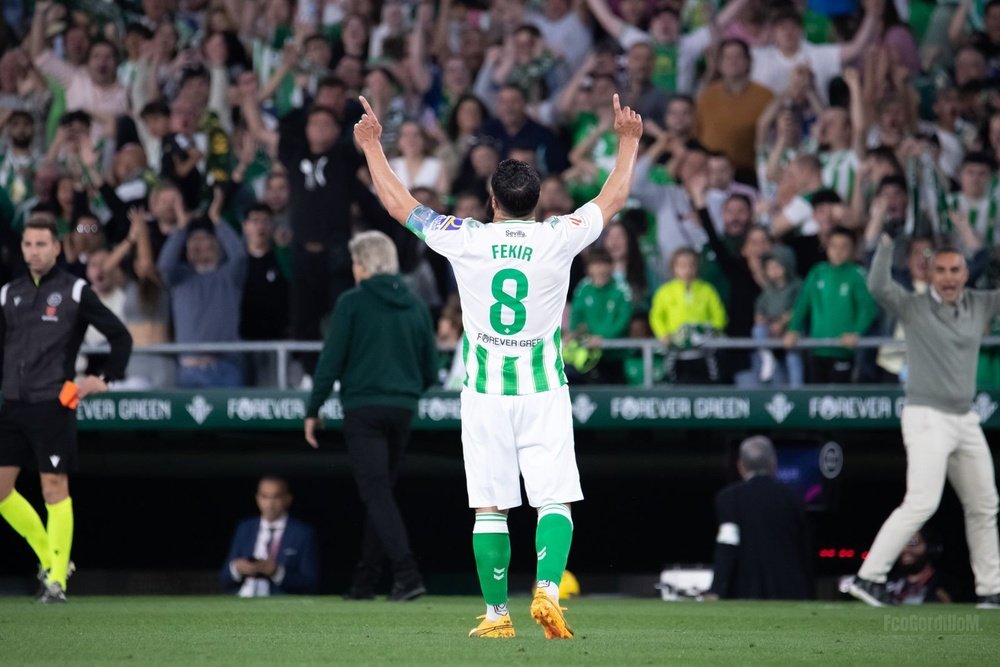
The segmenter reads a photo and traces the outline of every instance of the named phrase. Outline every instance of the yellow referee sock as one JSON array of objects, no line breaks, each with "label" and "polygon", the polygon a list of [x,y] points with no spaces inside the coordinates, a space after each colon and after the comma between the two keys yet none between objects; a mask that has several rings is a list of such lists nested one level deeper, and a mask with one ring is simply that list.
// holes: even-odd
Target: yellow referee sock
[{"label": "yellow referee sock", "polygon": [[60,584],[65,592],[66,588],[67,572],[73,535],[74,521],[71,498],[68,497],[56,504],[46,505],[48,512],[48,539],[51,551],[51,568],[49,578],[51,582]]},{"label": "yellow referee sock", "polygon": [[27,541],[36,554],[43,569],[48,569],[51,565],[51,557],[48,536],[39,516],[30,503],[14,489],[9,496],[0,502],[0,514],[12,527],[19,534]]}]

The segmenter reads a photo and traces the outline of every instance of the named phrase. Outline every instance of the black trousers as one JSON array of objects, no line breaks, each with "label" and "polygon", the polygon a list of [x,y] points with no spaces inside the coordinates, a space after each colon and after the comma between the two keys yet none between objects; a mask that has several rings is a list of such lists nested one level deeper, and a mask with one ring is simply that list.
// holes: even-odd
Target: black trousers
[{"label": "black trousers", "polygon": [[[319,252],[311,252],[297,244],[293,248],[293,275],[290,294],[290,317],[293,340],[316,341],[322,340],[321,323],[332,309],[340,295],[354,284],[349,253],[346,247],[326,248]],[[318,355],[314,353],[304,353],[299,356],[308,374],[314,374]]]},{"label": "black trousers", "polygon": [[808,362],[808,383],[813,384],[851,384],[854,366],[854,358],[842,358],[811,355]]},{"label": "black trousers", "polygon": [[384,406],[365,406],[344,411],[343,431],[350,463],[366,513],[361,557],[354,573],[353,588],[363,591],[372,591],[380,579],[384,560],[388,558],[396,583],[411,584],[420,580],[418,567],[410,549],[407,531],[393,492],[410,434],[413,411],[403,408]]}]

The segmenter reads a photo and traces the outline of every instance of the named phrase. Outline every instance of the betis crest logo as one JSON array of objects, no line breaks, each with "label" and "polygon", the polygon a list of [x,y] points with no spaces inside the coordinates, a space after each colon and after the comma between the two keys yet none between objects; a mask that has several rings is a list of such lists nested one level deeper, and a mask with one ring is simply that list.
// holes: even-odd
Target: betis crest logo
[{"label": "betis crest logo", "polygon": [[794,403],[789,400],[785,394],[781,393],[777,393],[772,398],[765,406],[766,410],[775,421],[776,423],[780,424],[784,421],[794,408]]},{"label": "betis crest logo", "polygon": [[585,424],[597,409],[597,405],[593,401],[587,394],[579,394],[574,400],[572,404],[572,413],[581,424]]},{"label": "betis crest logo", "polygon": [[187,411],[198,425],[203,424],[213,410],[211,405],[202,395],[196,395],[186,407]]}]

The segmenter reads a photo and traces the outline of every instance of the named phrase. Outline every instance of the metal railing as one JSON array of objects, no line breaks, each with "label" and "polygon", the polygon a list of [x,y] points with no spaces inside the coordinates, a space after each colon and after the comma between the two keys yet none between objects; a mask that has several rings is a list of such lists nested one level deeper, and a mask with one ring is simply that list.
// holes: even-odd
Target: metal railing
[{"label": "metal railing", "polygon": [[[240,342],[188,344],[170,343],[134,347],[133,353],[170,355],[201,354],[270,353],[276,354],[276,376],[278,389],[287,389],[289,365],[292,353],[318,353],[322,348],[322,341],[241,341]],[[661,340],[651,338],[643,339],[609,339],[602,342],[602,349],[640,350],[643,364],[643,386],[650,389],[653,385],[654,354],[665,349]],[[705,339],[697,348],[714,350],[731,349],[739,350],[770,349],[784,349],[783,341],[778,338],[758,339],[718,337]],[[860,337],[856,348],[875,348],[891,344],[905,350],[905,342],[891,337]],[[809,349],[823,347],[842,347],[840,338],[800,338],[796,349]],[[85,345],[80,349],[83,354],[107,353],[110,348],[105,344],[95,346]],[[1000,336],[986,336],[982,342],[983,347],[1000,346]],[[454,351],[454,346],[439,346],[440,351]]]}]

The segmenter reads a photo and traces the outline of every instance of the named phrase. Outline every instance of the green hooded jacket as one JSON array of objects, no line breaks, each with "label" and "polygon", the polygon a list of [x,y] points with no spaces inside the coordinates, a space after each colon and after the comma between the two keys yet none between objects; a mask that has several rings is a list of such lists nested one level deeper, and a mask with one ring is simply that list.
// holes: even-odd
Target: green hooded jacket
[{"label": "green hooded jacket", "polygon": [[437,357],[434,329],[427,306],[409,291],[399,275],[380,274],[362,281],[339,298],[329,320],[328,331],[315,373],[313,389],[308,403],[307,417],[317,417],[336,380],[340,380],[340,400],[345,410],[357,407],[379,405],[415,409],[422,393],[434,383],[437,377]]}]

